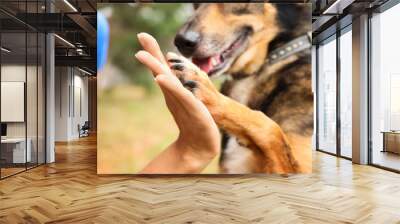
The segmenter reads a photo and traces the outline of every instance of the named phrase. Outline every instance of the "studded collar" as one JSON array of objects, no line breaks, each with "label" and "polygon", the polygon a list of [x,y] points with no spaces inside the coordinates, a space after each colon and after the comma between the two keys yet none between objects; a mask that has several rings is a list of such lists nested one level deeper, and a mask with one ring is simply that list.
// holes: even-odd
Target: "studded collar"
[{"label": "studded collar", "polygon": [[311,48],[312,45],[311,32],[308,32],[308,33],[296,38],[282,46],[276,49],[269,53],[267,60],[268,64],[271,65],[276,63],[290,56],[307,49]]}]

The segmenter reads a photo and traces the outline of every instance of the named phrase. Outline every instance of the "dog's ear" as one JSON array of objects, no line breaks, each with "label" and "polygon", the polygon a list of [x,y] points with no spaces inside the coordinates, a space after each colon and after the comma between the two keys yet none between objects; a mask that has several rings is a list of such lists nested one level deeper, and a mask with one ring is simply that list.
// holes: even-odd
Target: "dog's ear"
[{"label": "dog's ear", "polygon": [[196,10],[199,6],[200,8],[201,3],[193,3],[193,8]]},{"label": "dog's ear", "polygon": [[307,30],[299,30],[302,29],[307,29],[310,27],[303,24],[309,24],[311,20],[311,9],[310,4],[306,3],[298,3],[296,4],[275,4],[276,7],[278,12],[278,21],[286,32],[290,32],[293,33],[298,32],[303,33],[309,31]]}]

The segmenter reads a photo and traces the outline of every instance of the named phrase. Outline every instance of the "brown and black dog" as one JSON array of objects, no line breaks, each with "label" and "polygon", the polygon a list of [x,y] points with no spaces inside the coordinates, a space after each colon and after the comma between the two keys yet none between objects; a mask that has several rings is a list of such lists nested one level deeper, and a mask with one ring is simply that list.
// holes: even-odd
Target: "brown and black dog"
[{"label": "brown and black dog", "polygon": [[[311,62],[310,49],[303,50],[272,64],[268,63],[268,53],[311,30],[311,10],[309,4],[236,3],[203,3],[195,5],[195,13],[180,30],[173,41],[178,49],[185,57],[169,54],[168,59],[172,69],[186,87],[190,89],[207,107],[223,133],[220,167],[222,173],[311,173],[311,138],[313,130],[313,96],[311,86]],[[223,73],[230,75],[219,92],[208,78]],[[192,62],[185,58],[192,58]]]}]

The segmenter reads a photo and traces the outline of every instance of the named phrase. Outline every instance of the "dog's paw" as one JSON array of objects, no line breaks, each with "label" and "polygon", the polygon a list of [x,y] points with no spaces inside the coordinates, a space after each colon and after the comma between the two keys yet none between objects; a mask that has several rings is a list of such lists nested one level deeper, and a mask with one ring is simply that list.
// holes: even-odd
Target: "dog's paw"
[{"label": "dog's paw", "polygon": [[178,78],[184,86],[188,89],[199,99],[207,106],[214,105],[218,103],[219,91],[215,87],[209,78],[207,74],[186,58],[171,52],[167,54],[167,59],[171,70]]}]

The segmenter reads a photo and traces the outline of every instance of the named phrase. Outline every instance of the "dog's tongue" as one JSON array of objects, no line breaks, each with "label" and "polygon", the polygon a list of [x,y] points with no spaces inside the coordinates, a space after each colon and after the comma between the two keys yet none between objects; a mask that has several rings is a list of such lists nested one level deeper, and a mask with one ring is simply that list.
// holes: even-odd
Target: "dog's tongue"
[{"label": "dog's tongue", "polygon": [[208,73],[217,65],[221,62],[220,57],[219,55],[215,56],[206,58],[193,58],[192,61],[195,64],[202,70],[207,73]]}]

